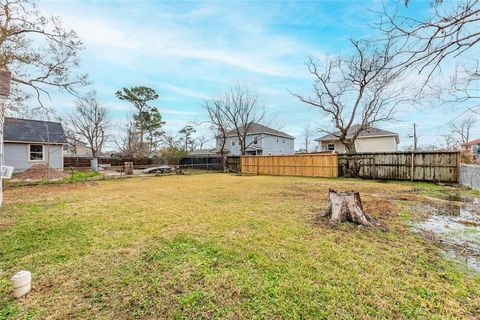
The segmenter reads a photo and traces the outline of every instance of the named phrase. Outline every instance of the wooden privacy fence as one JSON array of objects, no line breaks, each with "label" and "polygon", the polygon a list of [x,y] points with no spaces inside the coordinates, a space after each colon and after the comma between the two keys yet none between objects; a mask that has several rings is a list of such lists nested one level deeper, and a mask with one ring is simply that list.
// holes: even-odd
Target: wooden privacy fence
[{"label": "wooden privacy fence", "polygon": [[226,157],[226,167],[227,171],[234,172],[241,172],[241,158],[238,156],[230,156]]},{"label": "wooden privacy fence", "polygon": [[429,181],[448,182],[458,182],[460,169],[460,158],[458,152],[395,152],[391,153],[372,153],[340,154],[338,157],[339,176],[346,177],[356,177],[376,179]]},{"label": "wooden privacy fence", "polygon": [[264,156],[241,156],[241,174],[268,175],[295,176],[320,177],[338,177],[338,165],[337,154],[302,154],[298,155]]}]

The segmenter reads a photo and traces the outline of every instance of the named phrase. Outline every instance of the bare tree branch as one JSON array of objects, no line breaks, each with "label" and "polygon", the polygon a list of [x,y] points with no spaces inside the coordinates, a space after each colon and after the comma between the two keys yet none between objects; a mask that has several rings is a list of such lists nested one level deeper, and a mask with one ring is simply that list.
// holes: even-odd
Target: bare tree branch
[{"label": "bare tree branch", "polygon": [[70,116],[70,123],[76,134],[85,139],[94,159],[97,157],[106,141],[108,136],[109,122],[110,121],[108,109],[99,103],[97,96],[95,91],[91,91],[84,99],[78,99],[74,112]]},{"label": "bare tree branch", "polygon": [[355,141],[359,134],[367,128],[378,122],[390,120],[398,106],[405,101],[404,94],[405,89],[397,85],[401,77],[401,73],[391,67],[398,53],[392,50],[392,44],[389,40],[381,46],[374,46],[366,42],[352,41],[355,52],[352,56],[344,58],[340,57],[330,58],[326,60],[324,68],[320,72],[319,63],[312,58],[307,61],[308,70],[314,77],[313,89],[314,95],[309,98],[299,94],[291,93],[302,102],[318,108],[330,118],[334,130],[322,130],[337,138],[344,144],[348,152],[355,153]]},{"label": "bare tree branch", "polygon": [[[460,77],[456,76],[451,83],[446,86],[436,79],[442,79],[442,67],[453,61],[459,62],[461,55],[471,61],[476,61],[478,66],[478,53],[476,49],[480,43],[480,0],[461,0],[453,2],[436,0],[433,7],[432,15],[424,21],[420,21],[407,16],[398,15],[398,10],[391,12],[385,9],[380,14],[380,20],[376,27],[388,38],[393,40],[397,48],[403,52],[398,56],[395,67],[413,72],[424,77],[418,80],[418,96],[420,97],[425,94],[429,97],[432,93],[426,89],[432,89],[442,103],[447,103],[454,99],[458,102],[479,98],[478,89],[478,83],[480,79],[477,66],[475,71],[466,66],[462,69],[470,71],[462,73]],[[411,1],[405,1],[406,6]]]},{"label": "bare tree branch", "polygon": [[41,109],[45,111],[52,111],[44,104],[44,97],[49,98],[49,92],[53,89],[59,89],[78,97],[77,88],[88,83],[86,75],[75,72],[79,64],[78,54],[83,48],[83,44],[74,31],[64,29],[59,18],[44,16],[36,7],[35,3],[25,0],[0,0],[0,68],[10,70],[12,74],[13,95],[11,107],[15,111],[26,113],[32,107],[25,104],[33,97],[36,101],[36,106],[32,109]]},{"label": "bare tree branch", "polygon": [[238,138],[241,154],[245,155],[247,150],[254,142],[247,143],[247,136],[252,132],[253,126],[266,120],[266,115],[264,106],[259,104],[259,96],[251,91],[248,87],[237,84],[231,88],[222,95],[204,103],[209,116],[210,122],[218,132],[218,136],[221,141],[220,146],[222,154],[225,147],[225,141],[228,135],[232,133]]}]

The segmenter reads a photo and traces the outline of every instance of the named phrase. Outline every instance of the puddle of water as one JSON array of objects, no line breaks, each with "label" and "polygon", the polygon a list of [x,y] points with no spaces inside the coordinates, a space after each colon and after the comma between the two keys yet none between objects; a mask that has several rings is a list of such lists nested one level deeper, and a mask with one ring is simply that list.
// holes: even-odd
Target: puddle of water
[{"label": "puddle of water", "polygon": [[452,195],[445,198],[448,202],[443,206],[434,205],[426,207],[425,210],[430,213],[429,217],[415,225],[414,229],[422,233],[432,240],[440,244],[448,256],[464,262],[475,271],[480,272],[480,198],[475,198],[456,195]]}]

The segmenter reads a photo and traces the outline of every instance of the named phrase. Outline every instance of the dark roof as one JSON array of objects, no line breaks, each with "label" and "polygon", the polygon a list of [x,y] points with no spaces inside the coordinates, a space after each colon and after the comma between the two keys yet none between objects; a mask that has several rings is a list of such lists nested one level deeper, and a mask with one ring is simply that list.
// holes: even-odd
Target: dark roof
[{"label": "dark roof", "polygon": [[[256,134],[263,133],[276,136],[294,139],[294,137],[284,132],[273,129],[257,123],[250,126],[249,131],[247,134]],[[231,130],[225,134],[227,137],[236,136],[236,132],[235,130]],[[245,129],[243,127],[239,130],[243,133]]]},{"label": "dark roof", "polygon": [[[368,127],[359,133],[358,137],[362,137],[385,136],[396,136],[398,140],[398,134],[393,132],[377,128],[372,127]],[[340,135],[340,131],[338,131],[334,133],[336,134],[328,134],[319,138],[315,139],[316,141],[329,140],[334,140],[338,139],[338,137],[334,135]],[[347,139],[351,138],[356,132],[360,126],[361,125],[352,125],[347,132]]]},{"label": "dark roof", "polygon": [[67,142],[62,125],[58,122],[54,122],[37,120],[31,120],[6,117],[4,125],[4,141],[32,142],[67,143]]}]

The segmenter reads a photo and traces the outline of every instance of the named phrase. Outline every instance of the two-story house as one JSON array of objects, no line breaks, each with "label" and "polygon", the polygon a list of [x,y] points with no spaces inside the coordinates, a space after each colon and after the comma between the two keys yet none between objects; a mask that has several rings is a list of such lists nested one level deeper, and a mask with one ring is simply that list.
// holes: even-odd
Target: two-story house
[{"label": "two-story house", "polygon": [[[399,135],[396,133],[373,127],[368,127],[359,133],[355,141],[355,147],[357,152],[394,152],[398,150],[399,139]],[[346,149],[338,137],[341,132],[337,132],[334,134],[328,134],[315,140],[318,144],[318,151],[334,151],[338,153],[345,153]],[[360,125],[353,125],[347,132],[346,138],[351,139],[358,129]]]},{"label": "two-story house", "polygon": [[[294,154],[294,137],[284,132],[273,129],[260,124],[255,124],[249,127],[246,137],[246,141],[245,143],[247,155],[285,155]],[[227,133],[225,141],[225,150],[228,155],[238,156],[241,155],[241,148],[239,140],[235,131],[233,130]],[[220,148],[223,140],[217,137],[217,148]]]}]

